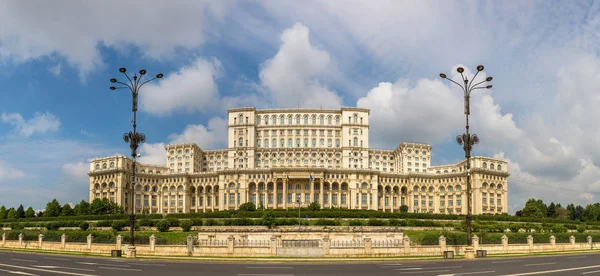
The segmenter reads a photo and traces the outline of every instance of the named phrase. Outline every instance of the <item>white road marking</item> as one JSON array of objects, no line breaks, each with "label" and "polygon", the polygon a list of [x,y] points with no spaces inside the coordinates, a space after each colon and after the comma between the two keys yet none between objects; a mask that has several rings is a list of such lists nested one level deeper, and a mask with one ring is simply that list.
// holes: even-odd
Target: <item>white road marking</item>
[{"label": "white road marking", "polygon": [[462,275],[467,275],[482,274],[493,273],[496,271],[481,271],[477,272],[467,272],[454,274],[452,274],[457,276]]},{"label": "white road marking", "polygon": [[87,274],[83,274],[71,272],[59,271],[46,269],[27,267],[23,267],[14,265],[4,264],[0,263],[0,266],[21,269],[37,271],[48,272],[58,274],[70,275],[79,276],[97,276],[99,275]]},{"label": "white road marking", "polygon": [[79,264],[92,265],[99,265],[106,266],[123,267],[131,267],[128,265],[124,265],[108,264],[95,263],[81,262],[75,262]]},{"label": "white road marking", "polygon": [[595,270],[597,271],[593,271],[583,272],[581,273],[582,275],[594,273],[600,273],[600,270]]},{"label": "white road marking", "polygon": [[295,274],[236,274],[239,276],[295,276]]},{"label": "white road marking", "polygon": [[520,262],[523,260],[513,260],[509,261],[501,261],[491,262],[496,264],[501,263],[511,263]]},{"label": "white road marking", "polygon": [[256,269],[293,269],[293,267],[247,267],[245,268]]},{"label": "white road marking", "polygon": [[89,265],[94,265],[98,263],[96,263],[82,262],[77,262],[75,263]]},{"label": "white road marking", "polygon": [[82,271],[96,271],[91,269],[73,268],[69,267],[53,266],[49,266],[33,265],[33,267],[43,268],[50,269],[66,269]]},{"label": "white road marking", "polygon": [[572,257],[567,257],[567,259],[576,259],[585,258],[588,256],[576,256]]},{"label": "white road marking", "polygon": [[19,261],[32,262],[37,262],[39,261],[31,260],[21,259],[11,258],[11,260]]},{"label": "white road marking", "polygon": [[425,273],[442,272],[446,272],[451,270],[425,270],[423,271],[415,271],[407,272],[403,272],[403,274],[410,274],[421,273]]},{"label": "white road marking", "polygon": [[595,268],[599,268],[600,266],[600,265],[596,265],[592,266],[578,267],[571,268],[561,269],[542,271],[530,272],[514,274],[507,274],[502,276],[521,276],[532,275],[545,274],[559,272],[571,271],[588,269]]},{"label": "white road marking", "polygon": [[44,257],[44,259],[60,260],[65,261],[71,261],[68,259],[62,258],[48,257]]},{"label": "white road marking", "polygon": [[393,270],[402,271],[417,270],[423,270],[423,268],[420,268],[416,267],[414,268],[409,268],[395,269]]},{"label": "white road marking", "polygon": [[557,264],[554,262],[550,262],[552,263],[543,263],[531,264],[527,264],[523,266],[533,266],[546,265]]},{"label": "white road marking", "polygon": [[[433,269],[438,269],[455,268],[460,268],[463,266],[447,266],[445,267],[436,267],[418,268],[405,268],[395,269],[393,270],[400,271],[416,270]],[[425,272],[427,271],[422,271]],[[430,270],[429,272],[431,272]]]},{"label": "white road marking", "polygon": [[140,269],[123,268],[113,267],[104,267],[100,266],[97,268],[106,269],[116,270],[129,271],[143,271]]},{"label": "white road marking", "polygon": [[25,275],[34,276],[38,276],[40,275],[34,274],[18,271],[12,271],[8,270],[0,269],[0,271],[9,272],[7,273],[16,274]]},{"label": "white road marking", "polygon": [[144,264],[128,263],[131,265],[146,266],[152,266],[163,267],[167,265],[163,264]]}]

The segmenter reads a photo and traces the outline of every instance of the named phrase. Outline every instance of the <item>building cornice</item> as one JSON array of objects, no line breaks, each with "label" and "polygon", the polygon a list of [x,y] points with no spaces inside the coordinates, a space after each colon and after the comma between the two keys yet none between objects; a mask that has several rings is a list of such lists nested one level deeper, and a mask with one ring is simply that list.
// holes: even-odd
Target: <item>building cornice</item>
[{"label": "building cornice", "polygon": [[268,109],[256,110],[256,114],[259,115],[263,115],[267,114],[271,115],[277,113],[291,114],[292,113],[319,113],[332,114],[341,115],[341,110],[329,109],[305,108],[291,108],[289,109]]},{"label": "building cornice", "polygon": [[350,111],[363,112],[367,112],[365,113],[370,114],[370,109],[366,108],[350,107],[341,107],[341,111]]},{"label": "building cornice", "polygon": [[256,111],[256,108],[254,107],[239,107],[237,108],[231,108],[226,111],[229,113],[239,112]]}]

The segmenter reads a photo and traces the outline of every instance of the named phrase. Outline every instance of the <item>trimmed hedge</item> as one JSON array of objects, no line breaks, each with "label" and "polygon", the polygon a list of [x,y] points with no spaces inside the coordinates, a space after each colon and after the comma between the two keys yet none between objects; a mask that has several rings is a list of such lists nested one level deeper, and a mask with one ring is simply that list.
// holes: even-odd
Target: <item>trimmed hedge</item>
[{"label": "trimmed hedge", "polygon": [[[587,242],[587,237],[591,236],[593,240],[600,241],[600,233],[578,233],[574,232],[574,233],[498,233],[475,233],[479,239],[479,244],[501,244],[503,235],[507,235],[509,244],[526,244],[528,235],[532,235],[534,243],[550,243],[550,236],[554,235],[556,239],[556,243],[569,243],[571,234],[575,237],[576,242]],[[443,235],[446,239],[447,245],[463,245],[467,243],[467,234],[459,232],[428,232],[419,238],[415,238],[414,242],[423,245],[439,245],[439,237]]]}]

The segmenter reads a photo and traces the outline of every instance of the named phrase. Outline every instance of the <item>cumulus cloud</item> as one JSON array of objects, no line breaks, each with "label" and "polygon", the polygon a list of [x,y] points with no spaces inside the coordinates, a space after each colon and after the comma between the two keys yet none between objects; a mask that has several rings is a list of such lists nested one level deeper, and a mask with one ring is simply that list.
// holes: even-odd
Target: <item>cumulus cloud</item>
[{"label": "cumulus cloud", "polygon": [[9,180],[19,179],[25,177],[25,173],[22,171],[18,169],[13,168],[12,166],[4,161],[0,160],[0,181]]},{"label": "cumulus cloud", "polygon": [[185,113],[189,113],[197,111],[206,112],[216,111],[219,107],[220,109],[218,87],[215,81],[221,70],[221,63],[216,59],[209,61],[202,58],[198,58],[188,66],[183,67],[177,72],[169,75],[156,84],[148,83],[144,93],[140,93],[140,104],[141,110],[157,115],[167,115],[174,112]]},{"label": "cumulus cloud", "polygon": [[[55,55],[63,56],[69,65],[73,66],[79,70],[81,79],[85,79],[88,73],[104,65],[99,46],[110,47],[123,51],[129,46],[139,47],[146,58],[163,59],[172,56],[178,48],[192,49],[200,46],[212,32],[210,26],[219,22],[226,14],[232,2],[228,1],[195,1],[175,6],[169,1],[153,1],[151,5],[138,5],[138,3],[111,0],[99,2],[73,2],[69,1],[52,3],[48,2],[34,3],[21,1],[0,3],[0,44],[0,59],[10,60],[18,63]],[[205,24],[208,19],[213,24]]]},{"label": "cumulus cloud", "polygon": [[299,104],[303,107],[339,108],[342,104],[341,97],[321,82],[320,78],[326,77],[329,70],[333,69],[328,52],[312,45],[309,36],[309,30],[305,25],[298,23],[292,27],[283,31],[281,38],[281,45],[275,56],[262,64],[259,76],[261,83],[264,88],[263,95],[273,105],[281,107],[294,107]]},{"label": "cumulus cloud", "polygon": [[[227,120],[219,117],[212,117],[208,122],[206,126],[199,124],[191,124],[186,126],[182,133],[174,133],[169,136],[169,144],[190,143],[195,143],[204,150],[208,149],[223,148],[227,148]],[[143,156],[138,159],[142,163],[148,164],[165,165],[166,163],[166,156],[165,143],[152,143],[150,144],[142,144],[140,151]]]},{"label": "cumulus cloud", "polygon": [[15,126],[15,131],[20,135],[24,137],[29,137],[36,133],[54,132],[58,130],[60,126],[60,120],[54,115],[48,112],[44,113],[35,113],[33,118],[26,120],[18,113],[3,113],[1,117],[3,122],[11,124]]},{"label": "cumulus cloud", "polygon": [[79,179],[86,178],[90,167],[89,162],[83,163],[85,162],[79,162],[75,163],[68,163],[63,165],[63,172],[67,175],[75,179]]}]

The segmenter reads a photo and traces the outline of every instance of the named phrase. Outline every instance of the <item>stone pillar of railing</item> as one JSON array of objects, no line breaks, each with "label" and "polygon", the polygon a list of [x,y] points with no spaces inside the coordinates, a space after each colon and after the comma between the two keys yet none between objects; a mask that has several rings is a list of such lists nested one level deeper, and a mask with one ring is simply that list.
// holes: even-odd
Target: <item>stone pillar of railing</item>
[{"label": "stone pillar of railing", "polygon": [[367,255],[371,255],[372,253],[372,241],[370,237],[366,237],[365,239],[364,237],[365,254]]},{"label": "stone pillar of railing", "polygon": [[6,233],[3,233],[2,236],[2,246],[5,246],[6,242]]},{"label": "stone pillar of railing", "polygon": [[190,257],[193,253],[193,248],[194,246],[193,241],[193,237],[190,235],[188,235],[187,240],[187,248],[188,254]]},{"label": "stone pillar of railing", "polygon": [[90,234],[87,237],[87,248],[90,249],[91,249],[92,245],[92,242],[94,237]]},{"label": "stone pillar of railing", "polygon": [[120,235],[119,234],[116,238],[116,250],[121,250],[122,246],[122,238],[124,238]]},{"label": "stone pillar of railing", "polygon": [[478,250],[479,248],[479,237],[477,235],[473,235],[472,238],[473,251],[474,250]]},{"label": "stone pillar of railing", "polygon": [[404,254],[406,255],[410,255],[411,248],[410,247],[410,238],[408,236],[404,236],[403,241]]},{"label": "stone pillar of railing", "polygon": [[19,246],[23,246],[23,235],[21,232],[18,237],[18,244]]},{"label": "stone pillar of railing", "polygon": [[587,239],[588,244],[591,249],[593,246],[593,241],[591,236],[588,236]]},{"label": "stone pillar of railing", "polygon": [[61,236],[61,246],[64,250],[66,247],[66,233],[63,233]]},{"label": "stone pillar of railing", "polygon": [[277,252],[277,238],[274,236],[273,235],[270,239],[270,255],[272,256],[276,256]]},{"label": "stone pillar of railing", "polygon": [[550,238],[550,243],[552,248],[555,249],[556,247],[556,239],[554,235],[553,234]]},{"label": "stone pillar of railing", "polygon": [[440,249],[442,253],[445,251],[447,251],[446,238],[444,236],[440,236],[439,239],[439,243]]},{"label": "stone pillar of railing", "polygon": [[327,235],[326,237],[323,237],[323,250],[324,256],[328,256],[329,255],[330,243],[330,239]]},{"label": "stone pillar of railing", "polygon": [[503,252],[504,251],[505,253],[508,249],[508,237],[505,235],[503,235],[501,239],[502,239]]},{"label": "stone pillar of railing", "polygon": [[528,246],[530,251],[533,250],[533,238],[530,234],[527,238],[527,240]]},{"label": "stone pillar of railing", "polygon": [[155,252],[155,250],[156,238],[154,234],[152,234],[149,239],[150,250],[151,252]]},{"label": "stone pillar of railing", "polygon": [[574,247],[575,247],[575,238],[572,234],[569,239],[570,241],[571,246]]},{"label": "stone pillar of railing", "polygon": [[40,249],[42,248],[42,244],[44,236],[44,235],[40,233],[38,236],[38,245]]},{"label": "stone pillar of railing", "polygon": [[227,253],[229,254],[233,254],[234,252],[234,243],[235,239],[233,235],[230,235],[227,239]]}]

